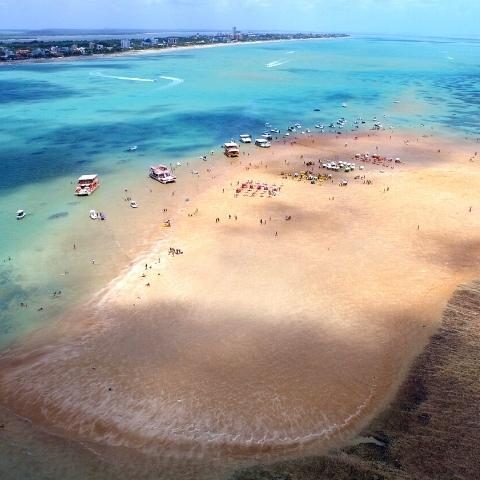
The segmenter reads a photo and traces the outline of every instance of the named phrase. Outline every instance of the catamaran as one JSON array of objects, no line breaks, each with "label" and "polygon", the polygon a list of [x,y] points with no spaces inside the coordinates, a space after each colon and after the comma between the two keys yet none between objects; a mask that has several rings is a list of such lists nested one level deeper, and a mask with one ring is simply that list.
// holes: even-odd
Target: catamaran
[{"label": "catamaran", "polygon": [[151,166],[149,172],[149,176],[153,179],[163,184],[172,183],[176,181],[176,176],[173,175],[169,169],[169,168],[163,165],[159,165],[157,166]]},{"label": "catamaran", "polygon": [[75,195],[80,196],[86,196],[90,195],[100,186],[100,182],[97,174],[93,174],[89,175],[83,175],[78,179],[77,186],[75,190]]},{"label": "catamaran", "polygon": [[228,142],[224,144],[224,154],[228,157],[237,157],[240,155],[239,146],[234,142]]}]

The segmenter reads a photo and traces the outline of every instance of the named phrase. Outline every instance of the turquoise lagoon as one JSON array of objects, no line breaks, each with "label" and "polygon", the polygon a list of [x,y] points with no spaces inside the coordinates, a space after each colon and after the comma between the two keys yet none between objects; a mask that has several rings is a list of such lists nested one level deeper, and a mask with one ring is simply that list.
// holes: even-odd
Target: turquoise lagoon
[{"label": "turquoise lagoon", "polygon": [[[88,210],[102,203],[106,212],[125,186],[145,188],[147,168],[157,162],[198,161],[198,157],[241,133],[261,134],[266,122],[281,129],[299,121],[307,129],[317,123],[328,124],[341,116],[352,120],[360,116],[370,120],[376,115],[385,126],[414,128],[472,137],[480,136],[478,121],[480,110],[480,41],[445,39],[407,39],[350,37],[346,39],[299,41],[238,45],[219,48],[192,49],[151,54],[33,64],[2,65],[0,69],[0,348],[42,325],[106,281],[108,275],[88,268],[89,261],[108,239],[108,227],[101,231],[89,225]],[[79,175],[93,172],[101,174],[103,185],[92,198],[79,200],[72,195],[73,185]],[[92,244],[77,259],[72,256],[72,245],[80,237],[81,242],[90,237]],[[24,208],[29,214],[22,222],[16,221],[15,210]],[[129,145],[139,145],[136,152],[125,152]],[[110,258],[109,262],[124,262],[124,256]],[[63,291],[59,297],[51,294],[59,290]]]}]

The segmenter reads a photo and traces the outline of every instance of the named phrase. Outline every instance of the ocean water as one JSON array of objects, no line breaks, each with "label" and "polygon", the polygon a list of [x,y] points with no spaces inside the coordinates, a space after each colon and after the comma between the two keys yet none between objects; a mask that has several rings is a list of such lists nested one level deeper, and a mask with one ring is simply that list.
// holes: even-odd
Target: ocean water
[{"label": "ocean water", "polygon": [[[386,126],[447,130],[451,134],[479,136],[478,117],[480,110],[480,41],[473,40],[433,39],[350,38],[330,40],[299,41],[229,46],[222,48],[179,50],[168,53],[35,64],[1,65],[0,74],[0,346],[6,346],[26,333],[39,327],[88,291],[84,285],[100,284],[108,276],[84,271],[84,261],[92,253],[83,251],[77,260],[64,255],[82,234],[90,239],[98,238],[96,249],[105,244],[105,232],[93,232],[85,220],[87,211],[101,203],[108,209],[112,197],[122,191],[127,178],[129,185],[143,185],[149,164],[160,162],[169,163],[187,159],[193,160],[242,132],[261,134],[266,122],[283,129],[296,121],[311,129],[315,123],[328,124],[339,117],[372,119],[375,115]],[[104,185],[92,199],[78,199],[72,195],[73,185],[79,175],[93,172],[100,174]],[[27,218],[20,222],[15,220],[15,212],[19,207],[29,212]],[[129,145],[139,145],[135,153],[124,152]],[[52,301],[50,297],[57,289],[63,292]],[[75,268],[76,276],[70,276],[69,267]],[[19,307],[20,302],[27,303],[27,308]]]},{"label": "ocean water", "polygon": [[[387,127],[443,132],[459,136],[480,137],[478,122],[480,111],[480,44],[479,40],[357,38],[270,43],[175,51],[168,53],[0,66],[0,348],[4,349],[47,324],[63,312],[103,286],[119,268],[133,259],[141,244],[135,233],[140,221],[125,204],[125,188],[141,202],[155,188],[167,204],[171,188],[146,181],[147,168],[154,163],[183,163],[180,180],[201,156],[241,133],[261,134],[266,122],[281,129],[297,122],[313,130],[316,123],[328,124],[343,116],[352,121],[360,116],[368,121],[364,128],[370,128],[375,116]],[[78,175],[98,172],[103,183],[100,189],[90,198],[76,198],[72,192]],[[75,466],[76,446],[50,439],[49,463],[65,459]],[[107,474],[94,477],[95,464],[87,450],[83,452],[86,468],[64,478],[111,478]],[[108,222],[90,222],[87,212],[93,207],[107,212]],[[14,219],[18,208],[28,211],[24,221]],[[138,145],[138,151],[126,152],[129,145]],[[174,188],[182,190],[181,180]]]}]

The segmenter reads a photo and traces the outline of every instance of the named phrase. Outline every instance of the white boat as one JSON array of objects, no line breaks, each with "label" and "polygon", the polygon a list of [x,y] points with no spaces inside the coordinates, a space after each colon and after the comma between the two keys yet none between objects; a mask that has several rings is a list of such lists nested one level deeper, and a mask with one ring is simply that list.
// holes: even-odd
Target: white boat
[{"label": "white boat", "polygon": [[251,143],[252,141],[251,135],[247,134],[241,134],[239,138],[242,143]]},{"label": "white boat", "polygon": [[26,215],[25,211],[21,209],[19,209],[18,211],[17,209],[16,215],[16,219],[19,220],[23,219]]},{"label": "white boat", "polygon": [[89,217],[93,220],[97,220],[98,219],[98,215],[96,211],[92,209],[89,213]]},{"label": "white boat", "polygon": [[132,200],[130,202],[130,206],[133,208],[138,208],[138,205],[136,201]]},{"label": "white boat", "polygon": [[93,174],[89,175],[83,175],[78,179],[77,186],[75,190],[75,195],[80,196],[86,196],[90,195],[100,186],[100,182],[97,174]]},{"label": "white boat", "polygon": [[267,139],[263,138],[259,138],[255,140],[255,145],[262,148],[267,148],[271,147],[271,144]]},{"label": "white boat", "polygon": [[149,176],[153,179],[163,184],[172,183],[176,181],[176,177],[172,174],[168,167],[161,165],[156,166],[151,166],[149,172]]},{"label": "white boat", "polygon": [[266,132],[262,134],[261,137],[267,140],[267,141],[271,141],[273,138],[271,134],[267,132]]},{"label": "white boat", "polygon": [[226,142],[223,146],[224,150],[224,154],[228,157],[238,157],[240,154],[239,146],[234,142]]},{"label": "white boat", "polygon": [[137,150],[138,148],[138,146],[136,145],[132,146],[131,146],[127,148],[127,151],[132,152]]},{"label": "white boat", "polygon": [[345,108],[347,108],[347,104],[346,103],[342,103],[342,107]]},{"label": "white boat", "polygon": [[278,129],[271,129],[270,132],[272,133],[279,134],[280,132],[280,130]]}]

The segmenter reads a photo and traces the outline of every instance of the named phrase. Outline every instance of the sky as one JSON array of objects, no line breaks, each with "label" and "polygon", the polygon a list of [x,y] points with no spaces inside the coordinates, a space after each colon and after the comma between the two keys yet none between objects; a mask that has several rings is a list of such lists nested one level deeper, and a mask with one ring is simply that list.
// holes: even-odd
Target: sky
[{"label": "sky", "polygon": [[363,33],[379,33],[445,36],[468,36],[480,34],[480,0],[0,0],[0,29],[36,29],[59,28],[98,29],[104,28],[164,30],[226,30],[235,25],[240,30],[264,30]]}]

